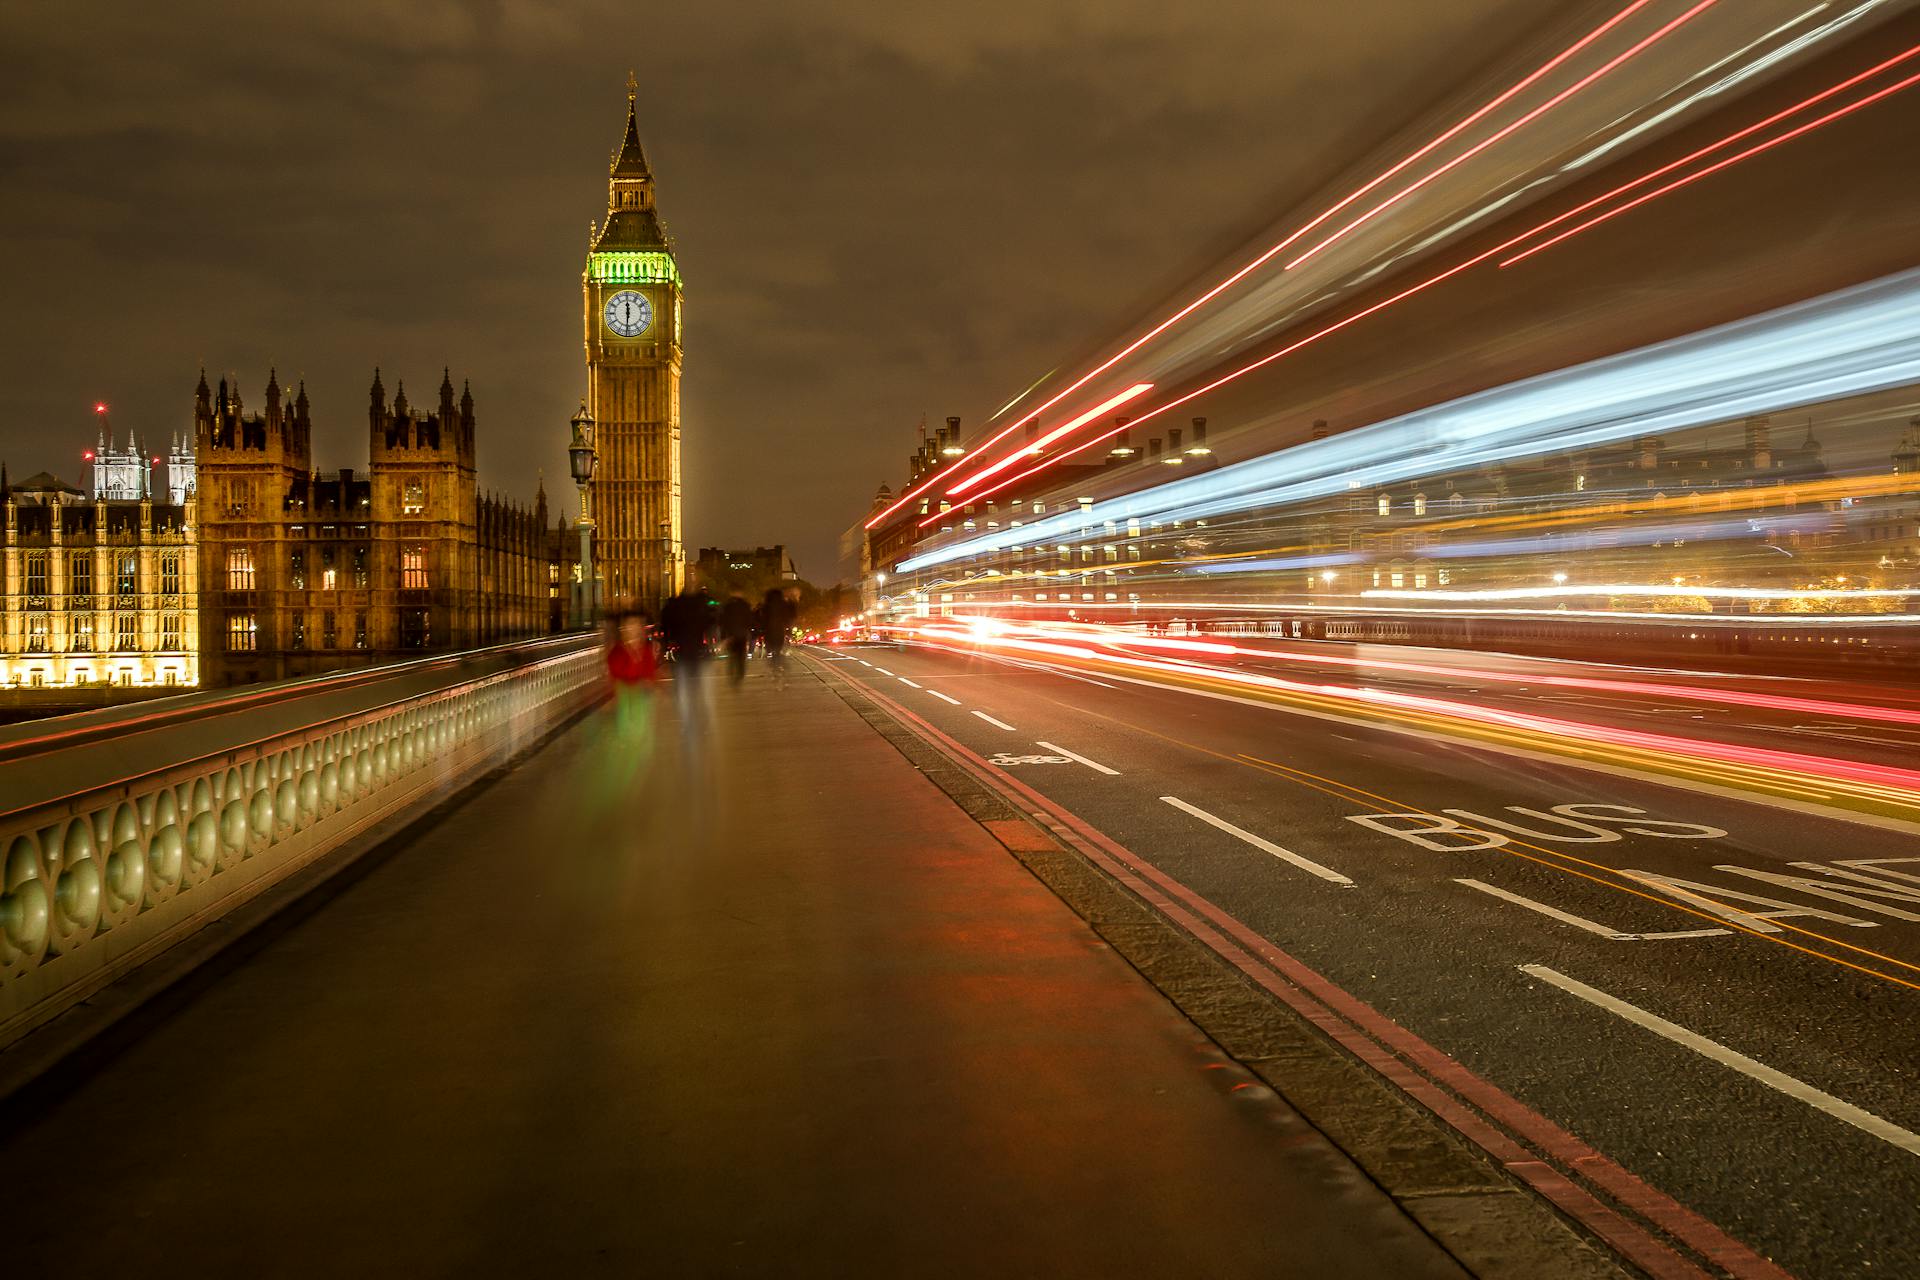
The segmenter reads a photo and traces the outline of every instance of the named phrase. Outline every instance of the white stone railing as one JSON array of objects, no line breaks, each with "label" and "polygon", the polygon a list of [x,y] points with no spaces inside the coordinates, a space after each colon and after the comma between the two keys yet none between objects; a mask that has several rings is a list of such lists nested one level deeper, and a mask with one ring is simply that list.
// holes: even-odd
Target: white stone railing
[{"label": "white stone railing", "polygon": [[[436,800],[517,753],[599,696],[605,682],[600,652],[590,642],[550,642],[485,650],[496,662],[520,649],[530,658],[521,665],[422,691],[412,663],[390,668],[394,676],[352,684],[358,708],[288,729],[287,700],[261,710],[238,704],[259,697],[260,686],[235,692],[233,708],[216,699],[193,709],[194,719],[214,716],[221,745],[208,752],[205,733],[161,730],[167,740],[197,744],[199,754],[112,778],[53,774],[70,792],[4,808],[25,789],[26,764],[0,762],[0,1046],[6,1045],[197,930],[385,820]],[[119,772],[98,762],[123,758],[95,729],[89,758],[96,772]],[[298,696],[323,699],[336,690],[323,679]],[[383,701],[383,684],[408,686]]]}]

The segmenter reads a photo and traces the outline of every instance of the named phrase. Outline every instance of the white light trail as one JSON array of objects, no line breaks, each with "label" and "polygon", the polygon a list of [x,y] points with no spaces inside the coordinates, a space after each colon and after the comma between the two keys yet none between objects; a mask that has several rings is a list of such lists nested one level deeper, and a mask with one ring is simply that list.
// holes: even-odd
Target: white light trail
[{"label": "white light trail", "polygon": [[1083,528],[1106,521],[1194,520],[1313,499],[1525,457],[1545,449],[1571,450],[1794,408],[1920,382],[1920,271],[1909,271],[1699,333],[1503,386],[1278,452],[1009,528],[937,546],[903,562],[901,570],[919,570],[1013,547],[1080,538]]}]

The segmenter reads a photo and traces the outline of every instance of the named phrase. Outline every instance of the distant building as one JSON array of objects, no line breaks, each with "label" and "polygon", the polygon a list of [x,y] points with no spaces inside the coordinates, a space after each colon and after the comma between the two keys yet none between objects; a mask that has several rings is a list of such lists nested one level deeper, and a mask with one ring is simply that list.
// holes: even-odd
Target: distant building
[{"label": "distant building", "polygon": [[770,547],[757,547],[750,550],[730,550],[719,548],[701,548],[695,563],[694,574],[697,583],[716,595],[723,596],[737,591],[750,597],[762,596],[767,590],[798,585],[800,580],[794,563],[781,543]]},{"label": "distant building", "polygon": [[270,680],[544,633],[552,627],[551,601],[559,570],[543,490],[530,509],[477,494],[474,404],[469,390],[456,397],[448,370],[433,409],[414,408],[398,385],[391,403],[377,369],[368,395],[369,469],[363,477],[348,469],[322,475],[311,470],[311,410],[303,385],[289,404],[271,373],[262,413],[246,414],[237,388],[223,380],[211,391],[203,374],[196,389],[194,457],[203,594],[200,616],[201,653],[209,684]]},{"label": "distant building", "polygon": [[0,503],[4,508],[4,562],[0,567],[5,614],[0,615],[0,688],[41,689],[114,685],[128,688],[198,684],[197,557],[191,507],[154,500],[142,481],[144,466],[97,487],[93,497],[45,472],[11,485],[0,467]]}]

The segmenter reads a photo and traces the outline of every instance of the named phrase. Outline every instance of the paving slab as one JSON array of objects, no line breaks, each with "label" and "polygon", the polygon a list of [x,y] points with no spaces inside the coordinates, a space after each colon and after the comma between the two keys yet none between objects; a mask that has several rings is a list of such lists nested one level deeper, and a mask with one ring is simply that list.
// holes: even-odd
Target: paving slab
[{"label": "paving slab", "polygon": [[1321,1134],[1202,1034],[996,841],[818,680],[798,673],[782,690],[757,670],[740,688],[714,677],[636,709],[597,711],[235,964],[209,976],[119,1052],[45,1099],[0,1140],[10,1170],[8,1260],[24,1273],[250,1275],[1313,1276],[1461,1276],[1453,1259]]}]

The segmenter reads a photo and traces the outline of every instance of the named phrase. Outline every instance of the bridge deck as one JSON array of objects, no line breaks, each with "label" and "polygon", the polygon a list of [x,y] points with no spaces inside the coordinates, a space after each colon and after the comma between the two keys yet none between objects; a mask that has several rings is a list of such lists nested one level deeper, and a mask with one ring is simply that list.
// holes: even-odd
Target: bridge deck
[{"label": "bridge deck", "polygon": [[811,675],[780,691],[758,674],[738,690],[707,680],[708,714],[692,734],[664,696],[650,720],[597,711],[273,937],[246,960],[223,966],[110,1059],[11,1120],[8,1254],[85,1276],[132,1264],[203,1275],[693,1274],[1459,1275],[1449,1259],[1320,1135],[1262,1090],[1230,1091],[1245,1076],[970,819]]}]

